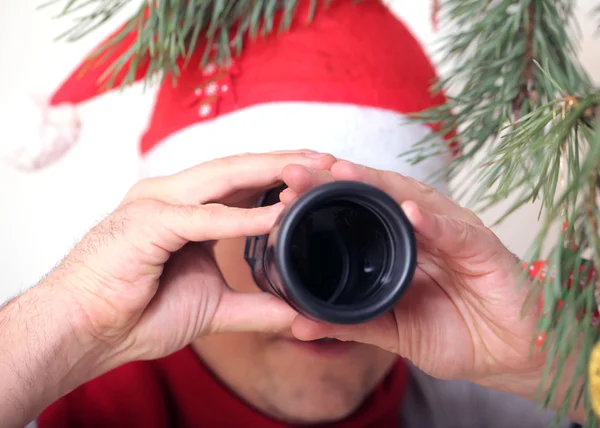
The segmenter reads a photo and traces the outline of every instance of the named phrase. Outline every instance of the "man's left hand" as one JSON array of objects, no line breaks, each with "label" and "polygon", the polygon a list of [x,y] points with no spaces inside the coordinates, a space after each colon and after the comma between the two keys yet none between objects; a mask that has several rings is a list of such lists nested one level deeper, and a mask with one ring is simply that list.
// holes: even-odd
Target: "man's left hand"
[{"label": "man's left hand", "polygon": [[301,340],[312,340],[327,337],[373,344],[407,358],[426,373],[441,379],[466,379],[485,384],[500,376],[513,375],[527,377],[540,371],[545,361],[540,351],[532,357],[530,351],[538,316],[536,304],[527,314],[521,313],[528,294],[527,286],[517,287],[520,273],[519,261],[482,222],[476,215],[435,190],[412,179],[393,172],[374,170],[341,160],[331,168],[331,172],[309,170],[296,165],[283,171],[290,188],[281,197],[285,204],[307,190],[307,186],[334,180],[351,180],[365,182],[383,190],[399,202],[416,231],[418,246],[418,265],[413,282],[396,307],[390,312],[370,322],[359,325],[328,325],[300,317],[294,321],[293,334]]}]

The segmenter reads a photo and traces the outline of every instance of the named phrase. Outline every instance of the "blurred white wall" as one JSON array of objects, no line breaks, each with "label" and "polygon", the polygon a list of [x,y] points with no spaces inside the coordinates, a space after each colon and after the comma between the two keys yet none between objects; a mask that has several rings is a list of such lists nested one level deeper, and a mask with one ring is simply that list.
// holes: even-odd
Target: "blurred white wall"
[{"label": "blurred white wall", "polygon": [[[64,159],[48,169],[31,174],[17,172],[0,163],[0,302],[33,285],[58,262],[97,221],[110,212],[137,177],[137,141],[146,123],[153,99],[153,91],[145,93],[139,85],[123,93],[111,93],[84,105],[80,111],[84,127],[81,141]],[[52,40],[67,28],[68,21],[51,19],[57,8],[35,10],[42,0],[1,1],[0,8],[0,104],[4,106],[0,111],[0,143],[18,137],[19,130],[7,132],[17,121],[8,108],[11,97],[29,93],[48,94],[68,75],[90,49],[117,26],[118,19],[76,44],[57,43]],[[529,206],[519,212],[508,221],[494,229],[509,248],[522,256],[537,232],[537,206]],[[392,7],[430,51],[435,36],[430,25],[430,0],[413,1],[388,0]],[[578,9],[583,37],[581,56],[584,63],[596,80],[600,80],[600,58],[594,38],[597,23],[590,18],[590,12],[597,2],[593,0],[579,0]],[[490,223],[500,212],[501,207],[483,217]],[[130,8],[123,13],[123,18],[131,12]]]}]

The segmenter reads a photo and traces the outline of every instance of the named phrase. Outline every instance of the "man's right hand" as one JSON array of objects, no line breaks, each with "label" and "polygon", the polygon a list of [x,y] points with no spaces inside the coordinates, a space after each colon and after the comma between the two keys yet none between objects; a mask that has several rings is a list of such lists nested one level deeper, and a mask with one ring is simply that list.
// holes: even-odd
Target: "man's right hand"
[{"label": "man's right hand", "polygon": [[[298,152],[236,156],[212,161],[170,177],[143,180],[133,188],[117,210],[97,226],[74,249],[53,275],[59,275],[77,303],[83,316],[76,321],[81,329],[106,343],[112,348],[128,349],[127,358],[148,359],[164,356],[185,346],[201,335],[244,330],[261,331],[288,327],[295,313],[281,301],[269,294],[240,294],[228,289],[213,260],[210,241],[268,233],[282,208],[282,204],[261,208],[236,208],[236,202],[256,196],[281,180],[281,172],[286,165],[297,164],[327,169],[334,163],[334,157]],[[204,275],[192,283],[178,280],[178,276],[186,273],[168,269],[160,282],[165,263],[189,242],[206,243],[194,251],[195,262]]]},{"label": "man's right hand", "polygon": [[[0,360],[0,375],[9,367],[3,383],[33,377],[32,383],[46,379],[52,389],[50,395],[42,386],[30,388],[28,393],[19,392],[19,385],[5,385],[24,412],[22,418],[28,417],[79,384],[129,361],[158,358],[179,350],[201,335],[238,331],[271,331],[290,327],[296,313],[281,300],[267,293],[236,293],[227,287],[213,260],[210,242],[216,240],[268,233],[282,209],[282,204],[261,208],[240,208],[235,206],[281,181],[282,170],[288,165],[297,164],[316,169],[329,169],[335,161],[334,157],[307,151],[236,156],[212,161],[168,177],[143,180],[134,187],[115,211],[93,229],[43,281],[0,311],[0,357],[8,356],[9,361]],[[61,385],[61,376],[71,375],[83,366],[90,365],[66,386]],[[26,355],[39,354],[63,358],[54,364],[37,357],[31,362]],[[186,280],[184,267],[193,265],[196,273],[193,280]],[[82,354],[94,354],[93,360],[76,361]],[[189,243],[193,250],[193,261],[184,247]],[[8,410],[0,405],[0,422]],[[7,390],[0,387],[0,402]],[[76,345],[82,350],[66,350]]]}]

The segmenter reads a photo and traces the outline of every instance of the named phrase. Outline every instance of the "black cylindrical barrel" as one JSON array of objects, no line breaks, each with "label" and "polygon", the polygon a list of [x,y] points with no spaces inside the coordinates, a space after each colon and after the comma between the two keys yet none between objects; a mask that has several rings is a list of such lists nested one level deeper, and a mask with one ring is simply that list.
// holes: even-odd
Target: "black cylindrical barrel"
[{"label": "black cylindrical barrel", "polygon": [[[339,181],[321,185],[304,194],[283,211],[269,235],[249,239],[246,248],[246,258],[251,265],[255,281],[262,290],[276,294],[300,313],[310,318],[328,323],[353,324],[368,321],[388,311],[396,304],[412,279],[416,264],[416,247],[414,230],[398,203],[387,194],[379,189],[361,182]],[[266,195],[263,205],[277,202],[280,189],[276,189]]]}]

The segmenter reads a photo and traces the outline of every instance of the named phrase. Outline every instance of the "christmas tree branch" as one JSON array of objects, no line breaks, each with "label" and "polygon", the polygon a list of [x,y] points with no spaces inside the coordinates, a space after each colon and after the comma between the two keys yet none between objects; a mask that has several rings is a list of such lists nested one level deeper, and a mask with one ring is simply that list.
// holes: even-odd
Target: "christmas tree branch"
[{"label": "christmas tree branch", "polygon": [[[462,154],[434,178],[468,177],[456,183],[455,193],[457,200],[465,200],[481,213],[510,198],[515,200],[497,221],[502,221],[526,204],[541,200],[540,230],[527,255],[528,260],[547,260],[548,275],[531,294],[543,297],[543,309],[538,334],[546,337],[543,345],[547,352],[546,374],[540,386],[541,400],[546,406],[559,406],[558,418],[565,417],[572,406],[583,400],[588,415],[586,426],[597,426],[590,404],[589,383],[586,375],[591,351],[598,338],[599,317],[597,311],[600,282],[595,272],[600,270],[599,214],[597,203],[600,163],[600,128],[596,124],[600,93],[593,85],[577,60],[572,34],[568,31],[573,28],[573,5],[569,0],[445,0],[440,3],[440,22],[448,28],[449,35],[442,39],[441,56],[451,63],[448,76],[436,85],[435,90],[444,89],[448,96],[447,104],[419,113],[417,121],[440,123],[440,131],[423,139],[410,152],[402,154],[416,163],[447,150],[448,141],[439,138],[457,130],[455,140]],[[574,372],[570,378],[562,378],[563,370],[573,361]],[[547,254],[543,250],[551,237],[558,240]],[[560,224],[564,225],[557,236],[552,232]]]},{"label": "christmas tree branch", "polygon": [[[113,76],[128,63],[129,73],[123,85],[131,84],[140,60],[145,57],[150,60],[146,83],[154,82],[156,76],[163,78],[168,75],[176,80],[183,60],[189,60],[191,54],[200,46],[205,50],[201,66],[206,64],[210,56],[214,52],[213,60],[219,64],[228,64],[233,57],[241,52],[245,36],[249,35],[254,38],[276,30],[281,31],[288,29],[296,12],[297,0],[149,0],[143,2],[116,38],[98,51],[95,55],[103,55],[131,33],[136,33],[136,44],[110,67],[109,74]],[[78,40],[95,30],[124,8],[132,0],[52,0],[43,7],[62,2],[63,8],[58,17],[63,18],[76,14],[74,26],[58,38],[70,42]],[[332,0],[311,0],[307,22],[311,20],[319,2],[328,5]],[[278,12],[283,12],[280,24],[275,28],[275,17]]]},{"label": "christmas tree branch", "polygon": [[448,101],[445,105],[420,113],[419,118],[424,122],[436,122],[441,124],[441,133],[425,139],[409,153],[415,163],[446,150],[438,141],[438,137],[460,127],[460,139],[455,140],[461,147],[462,155],[439,175],[448,177],[463,169],[475,156],[490,144],[494,144],[505,131],[507,123],[513,123],[541,105],[547,105],[555,100],[557,93],[556,85],[529,58],[534,57],[543,64],[549,75],[560,82],[561,92],[574,95],[584,94],[589,86],[586,75],[577,62],[568,32],[571,22],[571,5],[569,1],[539,0],[492,2],[488,0],[445,0],[440,7],[441,22],[449,27],[450,34],[441,40],[441,55],[452,67],[452,71],[434,89],[445,89],[448,93]]},{"label": "christmas tree branch", "polygon": [[[590,353],[598,338],[598,327],[600,320],[597,313],[596,290],[598,279],[596,272],[600,264],[600,245],[597,227],[599,214],[596,207],[598,171],[600,163],[600,135],[586,128],[584,139],[592,144],[588,146],[584,162],[580,165],[573,165],[574,170],[565,188],[545,217],[538,237],[532,248],[532,258],[546,258],[547,262],[547,281],[539,282],[545,303],[539,329],[546,337],[544,346],[548,352],[546,371],[547,376],[541,386],[544,391],[542,402],[546,405],[555,405],[565,382],[570,384],[560,403],[558,418],[564,418],[572,406],[577,406],[582,397],[587,411],[586,426],[596,426],[596,420],[590,406],[589,381],[586,376]],[[564,217],[566,208],[570,220],[558,237],[558,242],[547,257],[543,257],[541,247],[548,236],[551,225]],[[566,379],[561,376],[562,370],[575,359],[575,371]]]}]

